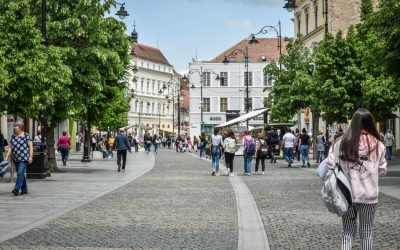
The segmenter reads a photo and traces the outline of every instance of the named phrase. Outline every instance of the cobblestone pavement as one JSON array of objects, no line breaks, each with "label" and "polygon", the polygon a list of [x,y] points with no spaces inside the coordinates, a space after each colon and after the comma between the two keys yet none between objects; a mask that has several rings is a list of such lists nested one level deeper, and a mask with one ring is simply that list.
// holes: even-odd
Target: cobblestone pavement
[{"label": "cobblestone pavement", "polygon": [[237,249],[238,236],[236,202],[234,192],[228,178],[212,178],[210,163],[185,154],[176,153],[171,150],[160,150],[159,154],[155,156],[156,160],[154,168],[142,177],[124,186],[62,216],[3,243],[0,249],[146,249]]},{"label": "cobblestone pavement", "polygon": [[[322,183],[314,172],[300,168],[300,163],[297,167],[287,168],[287,164],[279,161],[275,164],[271,164],[267,160],[265,175],[240,176],[250,190],[257,204],[266,229],[271,249],[339,249],[342,229],[341,218],[329,213],[323,204],[320,192]],[[400,204],[399,200],[381,193],[374,222],[374,249],[400,249]],[[237,157],[234,162],[234,169],[242,171],[243,167],[243,158]],[[358,231],[352,248],[359,249],[360,240]]]}]

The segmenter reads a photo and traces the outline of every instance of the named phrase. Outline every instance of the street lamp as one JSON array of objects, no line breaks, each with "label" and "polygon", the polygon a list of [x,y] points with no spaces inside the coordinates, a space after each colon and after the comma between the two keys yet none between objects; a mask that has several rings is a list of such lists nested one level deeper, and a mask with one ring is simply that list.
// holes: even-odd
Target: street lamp
[{"label": "street lamp", "polygon": [[[231,56],[235,56],[239,53],[243,54],[244,55],[244,59],[247,77],[245,78],[246,80],[246,113],[250,112],[249,111],[249,87],[248,89],[249,81],[249,73],[248,68],[249,58],[248,53],[248,49],[247,45],[245,50],[246,51],[244,51],[240,49],[236,49],[234,50],[227,56],[224,55],[224,59],[222,63],[224,63],[224,65],[228,65],[230,63],[227,57]],[[246,122],[246,130],[248,130],[249,126],[248,119]]]},{"label": "street lamp", "polygon": [[136,99],[135,103],[138,104],[139,104],[139,110],[138,114],[139,118],[138,129],[139,127],[139,134],[137,135],[141,135],[140,124],[141,126],[141,118],[140,113],[141,115],[141,110],[143,107],[143,102],[146,102],[148,107],[149,105],[150,107],[150,101],[148,101],[144,99]]},{"label": "street lamp", "polygon": [[124,7],[125,3],[121,4],[115,1],[113,1],[117,4],[121,6],[119,11],[116,11],[118,12],[114,15],[120,16],[119,17],[122,21],[125,17],[129,16],[128,12],[126,11]]},{"label": "street lamp", "polygon": [[293,1],[294,0],[286,0],[288,1],[283,8],[287,9],[288,12],[291,12],[297,7]]},{"label": "street lamp", "polygon": [[[203,74],[205,73],[209,73],[217,75],[218,76],[214,79],[217,80],[219,82],[221,78],[220,77],[217,73],[210,69],[206,69],[203,71],[202,65],[200,68],[200,72],[198,69],[191,69],[188,73],[188,74],[192,74],[196,72],[200,75],[200,88],[201,96],[200,100],[201,106],[201,125],[200,123],[201,132],[203,132],[203,123],[204,125],[203,116],[203,90],[202,92],[203,86]],[[187,79],[186,73],[182,79],[185,82],[187,82],[188,78]],[[191,89],[193,89],[195,88],[194,84],[192,84]],[[188,84],[189,86],[189,83]]]},{"label": "street lamp", "polygon": [[[281,23],[279,20],[278,25],[278,29],[276,28],[277,26],[264,26],[258,33],[254,34],[252,34],[252,39],[248,43],[254,46],[258,43],[259,43],[255,37],[255,35],[257,35],[261,33],[264,34],[268,33],[268,31],[275,31],[277,35],[278,39],[278,45],[279,55],[283,54],[282,53],[282,44],[281,27]],[[280,63],[280,65],[280,71],[282,68]]]},{"label": "street lamp", "polygon": [[[172,79],[165,84],[163,84],[163,86],[159,91],[160,94],[164,93],[165,90],[167,90],[165,97],[167,99],[169,104],[170,102],[169,96],[172,95],[173,115],[172,113],[173,118],[173,122],[172,131],[174,135],[175,122],[174,124],[175,108],[175,104],[174,100],[175,96],[177,96],[178,108],[180,105],[180,78],[178,78],[178,81]],[[180,114],[178,111],[178,123],[179,125],[180,121]],[[178,125],[178,136],[180,133],[180,126]],[[173,84],[174,88],[173,89],[170,85]],[[179,87],[179,90],[176,88]],[[169,108],[169,105],[166,107]],[[171,91],[170,88],[170,86],[171,87]]]}]

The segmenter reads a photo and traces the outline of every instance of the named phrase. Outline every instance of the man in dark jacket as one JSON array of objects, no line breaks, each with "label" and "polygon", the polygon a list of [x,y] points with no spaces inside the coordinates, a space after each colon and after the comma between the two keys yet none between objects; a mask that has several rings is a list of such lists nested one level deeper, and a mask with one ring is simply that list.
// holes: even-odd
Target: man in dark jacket
[{"label": "man in dark jacket", "polygon": [[3,154],[5,150],[4,147],[5,147],[4,142],[4,137],[1,131],[0,132],[0,161],[1,163],[4,159],[4,154]]},{"label": "man in dark jacket", "polygon": [[275,164],[276,162],[276,160],[274,156],[274,148],[275,150],[277,143],[278,145],[278,135],[276,131],[275,132],[274,127],[271,126],[271,131],[268,132],[267,139],[267,144],[269,148],[268,154],[269,154],[271,158],[271,162],[270,163],[274,162]]},{"label": "man in dark jacket", "polygon": [[343,131],[343,129],[341,128],[339,128],[339,133],[337,133],[334,137],[335,140],[340,137],[344,134]]},{"label": "man in dark jacket", "polygon": [[131,145],[128,138],[124,133],[124,129],[120,129],[120,134],[119,134],[115,137],[114,144],[114,148],[118,149],[117,150],[117,156],[118,172],[120,172],[121,170],[121,158],[122,156],[122,172],[126,171],[125,170],[126,163],[126,159],[127,151],[129,151],[131,155],[132,154],[131,147]]}]

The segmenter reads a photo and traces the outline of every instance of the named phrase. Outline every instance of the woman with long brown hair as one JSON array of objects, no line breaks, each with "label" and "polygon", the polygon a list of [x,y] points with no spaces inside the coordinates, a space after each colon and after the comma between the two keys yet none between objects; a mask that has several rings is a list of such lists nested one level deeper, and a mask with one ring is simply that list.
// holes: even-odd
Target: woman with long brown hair
[{"label": "woman with long brown hair", "polygon": [[380,141],[380,137],[375,125],[374,119],[371,113],[365,109],[358,109],[353,115],[351,124],[347,132],[335,141],[330,150],[327,162],[327,167],[333,170],[335,163],[334,155],[335,153],[335,144],[340,141],[339,154],[339,161],[341,169],[351,185],[353,200],[352,206],[349,209],[348,213],[342,216],[343,228],[341,243],[341,249],[352,249],[352,243],[356,233],[356,218],[359,217],[359,227],[361,243],[361,249],[372,249],[372,226],[375,212],[377,207],[379,190],[378,183],[378,178],[386,175],[386,170],[385,147]]}]

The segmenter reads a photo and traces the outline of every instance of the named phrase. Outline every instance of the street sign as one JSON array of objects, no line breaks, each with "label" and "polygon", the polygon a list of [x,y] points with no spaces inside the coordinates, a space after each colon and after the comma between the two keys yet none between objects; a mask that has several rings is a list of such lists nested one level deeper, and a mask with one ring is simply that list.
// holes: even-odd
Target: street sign
[{"label": "street sign", "polygon": [[205,124],[204,120],[203,122],[202,120],[201,124]]}]

